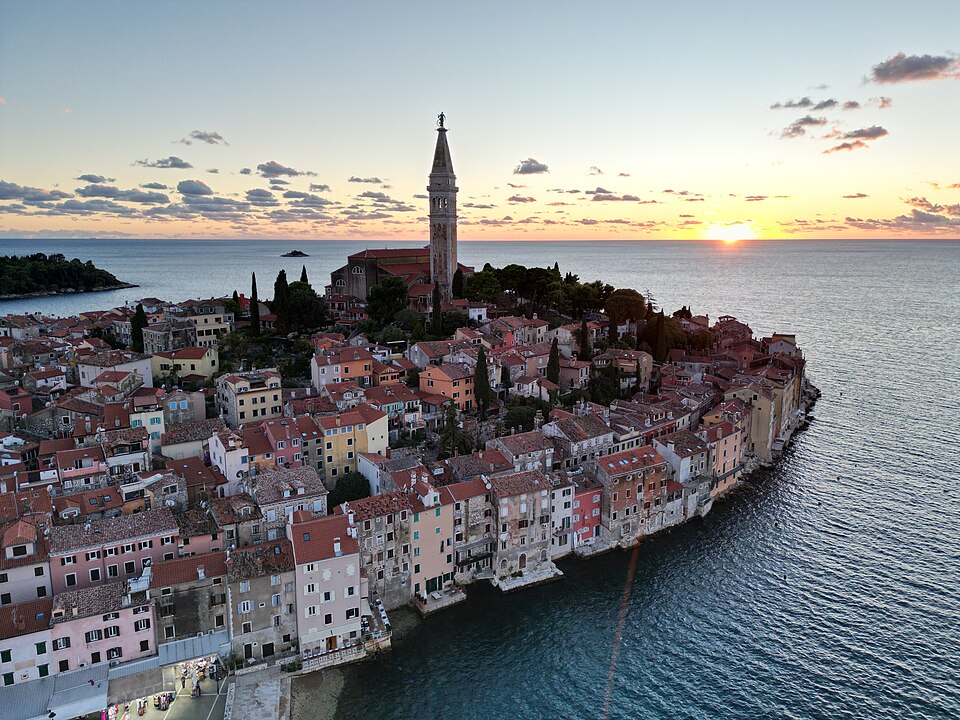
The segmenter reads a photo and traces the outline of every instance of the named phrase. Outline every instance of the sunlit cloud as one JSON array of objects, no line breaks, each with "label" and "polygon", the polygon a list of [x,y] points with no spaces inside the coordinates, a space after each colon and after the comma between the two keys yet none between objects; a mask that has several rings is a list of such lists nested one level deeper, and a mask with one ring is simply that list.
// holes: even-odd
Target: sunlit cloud
[{"label": "sunlit cloud", "polygon": [[189,169],[193,167],[190,163],[176,156],[168,156],[170,157],[158,159],[154,161],[144,160],[139,160],[135,161],[134,165],[148,168],[169,169]]},{"label": "sunlit cloud", "polygon": [[928,55],[906,55],[900,52],[873,66],[870,77],[873,82],[881,84],[892,84],[917,81],[930,81],[950,79],[960,79],[960,60],[955,56],[942,55],[938,56]]},{"label": "sunlit cloud", "polygon": [[522,161],[514,168],[513,173],[521,175],[549,173],[549,169],[547,165],[539,162],[533,158],[529,158]]}]

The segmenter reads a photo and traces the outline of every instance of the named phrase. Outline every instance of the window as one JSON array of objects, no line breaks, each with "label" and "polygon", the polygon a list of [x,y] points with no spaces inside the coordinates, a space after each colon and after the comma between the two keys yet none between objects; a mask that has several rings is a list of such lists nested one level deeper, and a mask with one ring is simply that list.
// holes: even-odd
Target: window
[{"label": "window", "polygon": [[128,561],[124,563],[125,573],[130,575],[135,573],[135,561]]},{"label": "window", "polygon": [[[118,577],[118,566],[114,564],[107,567],[107,571],[108,577],[114,578]],[[172,557],[169,559],[173,559]]]},{"label": "window", "polygon": [[345,616],[347,620],[358,618],[359,614],[359,608],[347,608]]},{"label": "window", "polygon": [[139,632],[150,628],[150,618],[145,618],[135,622],[134,627],[135,631]]},{"label": "window", "polygon": [[120,636],[120,631],[119,626],[107,626],[104,631],[104,638],[112,638]]},{"label": "window", "polygon": [[122,647],[108,648],[107,655],[108,660],[118,659],[122,657]]},{"label": "window", "polygon": [[252,601],[246,600],[238,603],[238,614],[247,614],[252,612],[253,607]]},{"label": "window", "polygon": [[46,641],[35,643],[36,654],[39,656],[47,653],[46,645]]},{"label": "window", "polygon": [[244,634],[251,633],[252,631],[252,622],[247,621],[249,622],[246,622],[242,623],[242,628],[241,632]]},{"label": "window", "polygon": [[54,639],[52,644],[54,652],[55,651],[66,649],[70,647],[70,637],[63,637]]},{"label": "window", "polygon": [[141,653],[142,652],[148,652],[149,650],[149,640],[142,640],[139,645]]},{"label": "window", "polygon": [[94,630],[88,631],[85,635],[85,641],[88,643],[97,642],[102,639],[102,632],[99,628]]},{"label": "window", "polygon": [[175,636],[175,627],[172,625],[164,628],[164,633],[165,639],[173,639]]},{"label": "window", "polygon": [[8,649],[0,651],[0,662],[6,663],[11,661],[11,650]]},{"label": "window", "polygon": [[241,593],[246,593],[250,592],[250,585],[249,581],[241,581],[239,589]]},{"label": "window", "polygon": [[89,572],[91,582],[99,582],[101,579],[101,572],[99,568],[92,568]]},{"label": "window", "polygon": [[324,615],[324,623],[325,625],[329,625],[333,623],[333,618],[332,614],[329,614],[329,613]]},{"label": "window", "polygon": [[68,587],[73,587],[77,585],[77,577],[75,573],[70,573],[65,576],[65,582]]}]

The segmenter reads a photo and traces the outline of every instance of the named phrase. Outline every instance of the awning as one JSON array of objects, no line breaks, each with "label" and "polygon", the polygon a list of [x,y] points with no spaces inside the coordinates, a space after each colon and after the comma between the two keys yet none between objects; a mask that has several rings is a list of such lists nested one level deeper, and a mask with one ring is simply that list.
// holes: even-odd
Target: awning
[{"label": "awning", "polygon": [[4,709],[4,720],[47,720],[51,711],[61,718],[70,718],[100,711],[107,705],[108,667],[103,663],[91,667],[62,673],[49,677],[0,688],[0,704]]}]

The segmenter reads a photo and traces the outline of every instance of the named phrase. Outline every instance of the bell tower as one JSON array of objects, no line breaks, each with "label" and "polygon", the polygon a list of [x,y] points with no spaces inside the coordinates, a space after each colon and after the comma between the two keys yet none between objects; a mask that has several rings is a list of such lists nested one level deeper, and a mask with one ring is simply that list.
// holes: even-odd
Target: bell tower
[{"label": "bell tower", "polygon": [[427,189],[429,194],[430,248],[430,259],[431,281],[439,286],[442,302],[449,302],[452,298],[452,280],[458,266],[457,257],[457,230],[456,197],[458,189],[446,136],[447,130],[444,126],[444,113],[438,116],[438,134],[435,152]]}]

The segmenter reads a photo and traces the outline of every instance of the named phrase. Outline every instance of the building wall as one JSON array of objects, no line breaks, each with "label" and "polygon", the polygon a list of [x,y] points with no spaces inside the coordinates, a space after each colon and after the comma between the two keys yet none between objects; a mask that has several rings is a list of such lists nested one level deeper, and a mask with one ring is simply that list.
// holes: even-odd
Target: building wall
[{"label": "building wall", "polygon": [[[494,573],[500,581],[516,573],[528,574],[552,566],[549,556],[550,544],[550,491],[546,489],[534,493],[515,495],[493,502],[493,514],[496,525],[495,529],[497,540],[495,555]],[[526,528],[521,526],[526,520]]]},{"label": "building wall", "polygon": [[[0,651],[9,651],[11,659],[4,663],[0,657],[0,687],[38,679],[40,677],[41,667],[45,666],[45,673],[52,676],[58,672],[58,665],[54,660],[52,648],[52,636],[49,628],[41,631],[0,640]],[[37,644],[42,644],[43,652],[38,652]]]},{"label": "building wall", "polygon": [[[161,562],[165,553],[175,552],[177,548],[176,535],[168,533],[146,536],[141,538],[103,545],[93,546],[50,555],[50,568],[52,589],[55,594],[68,589],[80,589],[120,579],[126,579],[140,575],[144,567],[144,560],[149,560],[148,564]],[[67,577],[71,574],[76,575],[76,585],[67,585]],[[91,570],[99,570],[99,580],[91,579]],[[123,553],[123,546],[132,546],[132,550]],[[127,563],[133,563],[133,570],[128,572]],[[115,575],[110,571],[111,565],[116,567]],[[65,562],[68,558],[73,558],[73,562]],[[107,556],[108,551],[115,553]]]},{"label": "building wall", "polygon": [[[108,651],[118,647],[123,655],[115,659],[118,663],[131,661],[154,655],[157,651],[154,631],[155,619],[152,605],[148,604],[128,607],[116,611],[117,618],[106,620],[107,615],[96,615],[80,618],[54,621],[51,633],[54,644],[60,638],[69,638],[70,648],[53,651],[54,665],[59,666],[60,660],[68,660],[70,670],[78,669],[83,662],[87,666],[100,663],[112,662]],[[99,630],[103,634],[107,627],[119,627],[119,635],[115,637],[103,637],[100,641],[86,642],[86,632]],[[149,625],[139,630],[135,629],[137,621],[143,621]]]},{"label": "building wall", "polygon": [[[231,582],[229,586],[230,608],[235,609],[240,601],[247,599],[254,600],[252,612],[244,614],[231,614],[231,642],[235,656],[256,661],[287,653],[298,643],[296,572],[289,571],[275,575],[267,575],[250,579],[250,593],[240,593],[240,582]],[[274,584],[274,578],[278,578],[280,583]]]},{"label": "building wall", "polygon": [[439,590],[453,579],[454,567],[453,533],[454,521],[453,505],[437,505],[425,508],[422,512],[414,512],[411,525],[411,578],[414,593],[422,595]]},{"label": "building wall", "polygon": [[[339,649],[358,640],[361,626],[360,617],[361,597],[360,554],[352,553],[314,563],[298,564],[296,569],[297,621],[301,655],[306,658],[318,653]],[[330,593],[330,599],[325,601],[325,593]]]}]

